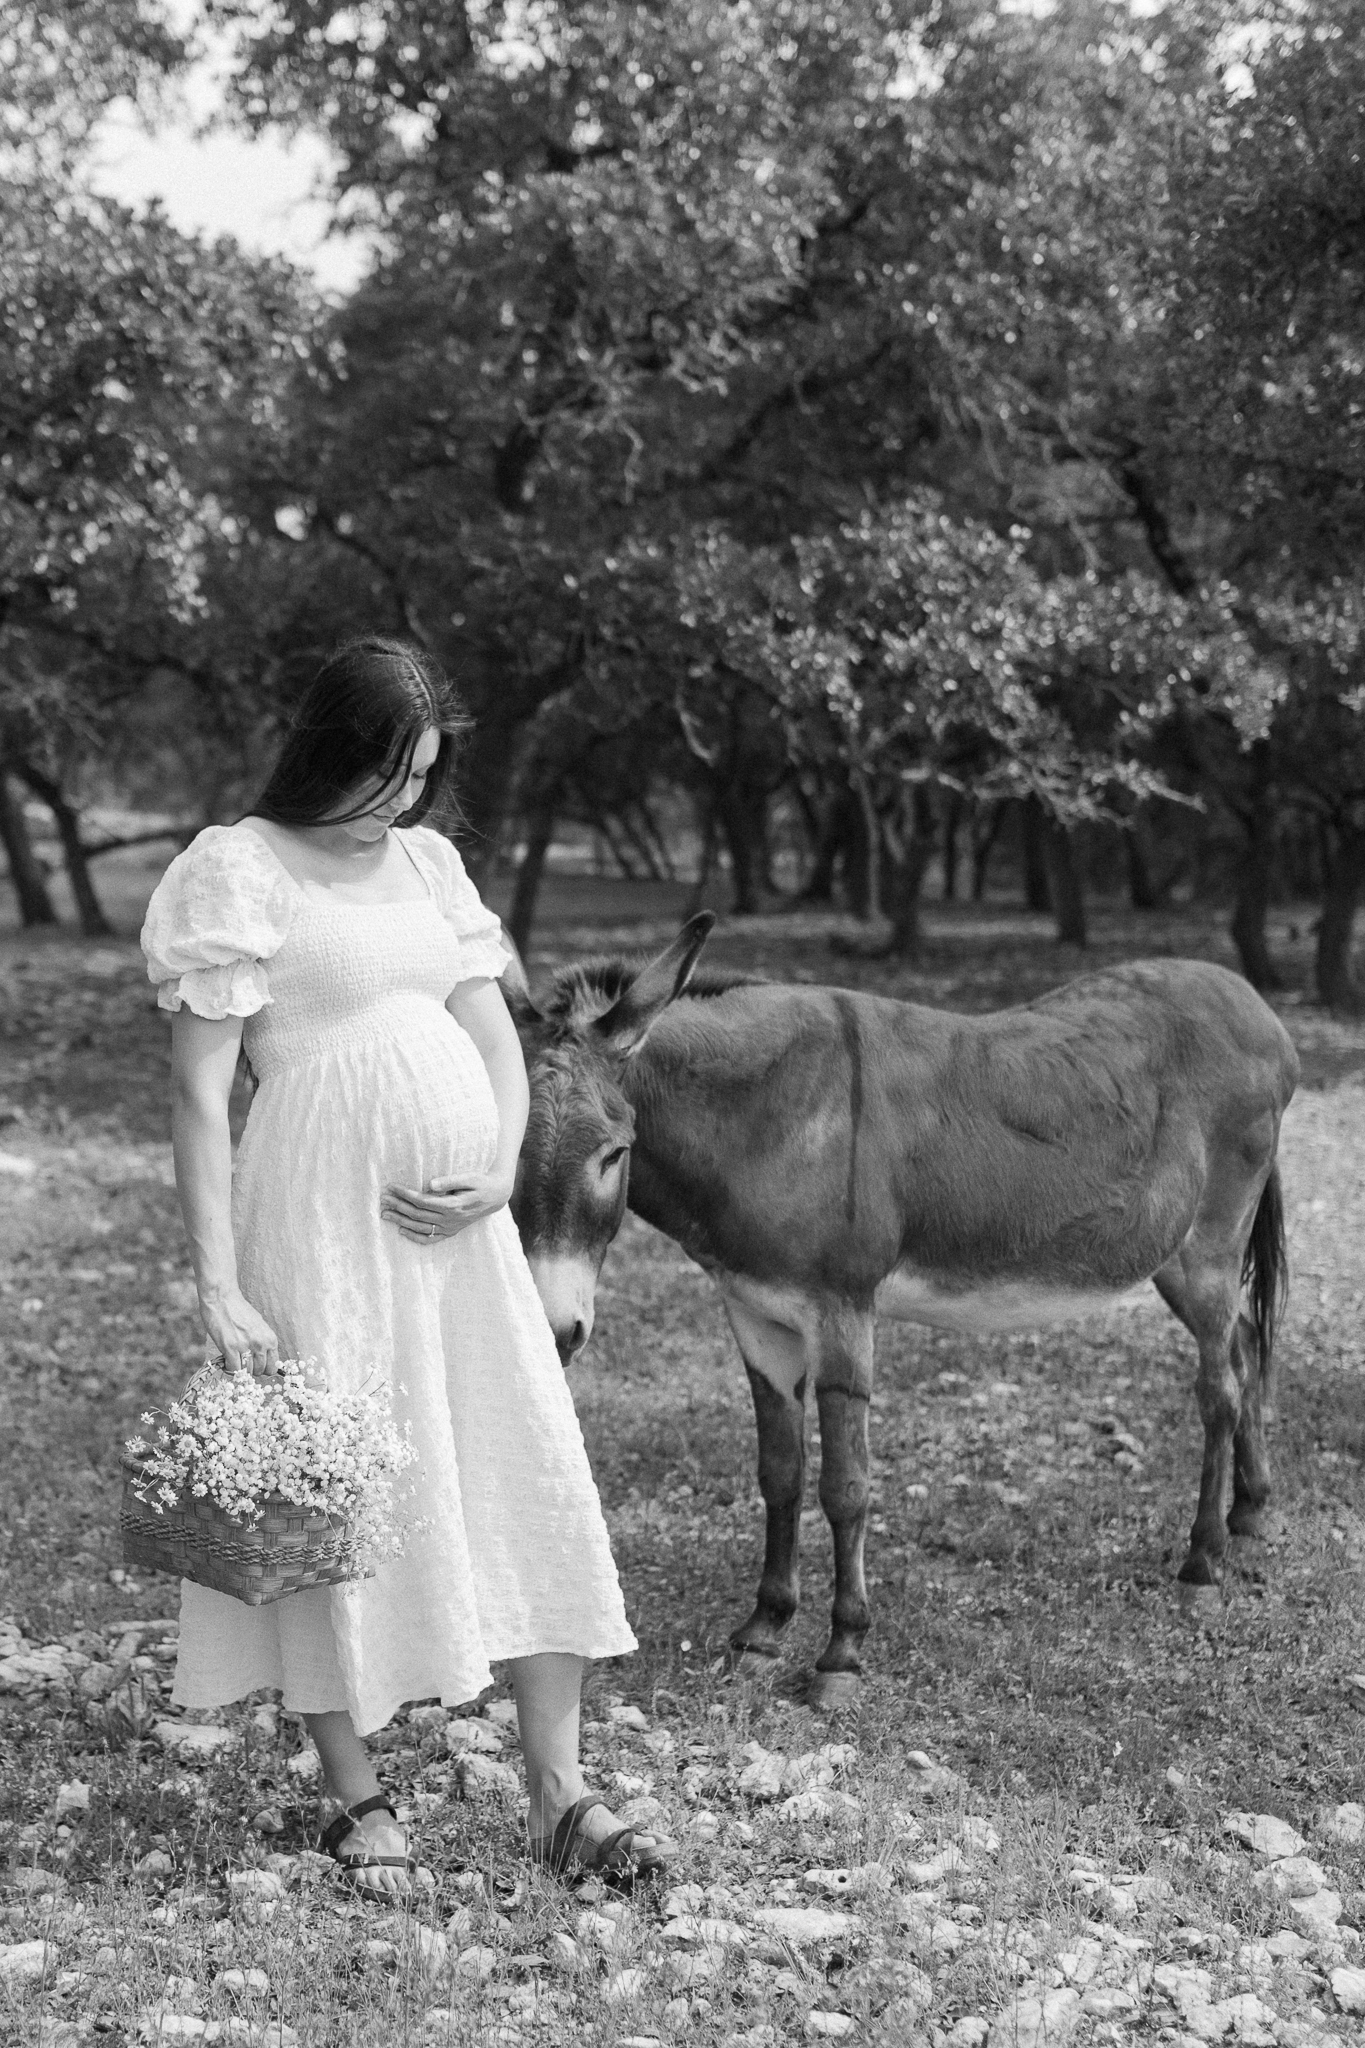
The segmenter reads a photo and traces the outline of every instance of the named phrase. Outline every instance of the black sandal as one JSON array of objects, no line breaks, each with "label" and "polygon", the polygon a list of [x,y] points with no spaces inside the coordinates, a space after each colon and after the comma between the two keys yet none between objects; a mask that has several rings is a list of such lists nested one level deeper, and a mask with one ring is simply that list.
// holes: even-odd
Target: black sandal
[{"label": "black sandal", "polygon": [[531,1839],[530,1852],[532,1860],[547,1866],[552,1874],[561,1878],[596,1877],[612,1890],[630,1891],[640,1884],[658,1881],[666,1874],[667,1862],[658,1849],[638,1842],[635,1830],[627,1825],[599,1841],[583,1838],[582,1825],[588,1812],[607,1803],[598,1795],[583,1796],[563,1814],[550,1838]]},{"label": "black sandal", "polygon": [[[383,1856],[370,1853],[341,1854],[340,1844],[365,1816],[374,1811],[386,1811],[398,1825],[397,1813],[386,1795],[379,1793],[339,1813],[320,1836],[320,1849],[335,1861],[344,1875],[354,1877],[355,1873],[368,1869],[393,1867],[404,1870],[410,1878],[419,1869],[415,1858],[407,1851],[401,1856]],[[370,1886],[360,1886],[365,1890],[377,1890]]]}]

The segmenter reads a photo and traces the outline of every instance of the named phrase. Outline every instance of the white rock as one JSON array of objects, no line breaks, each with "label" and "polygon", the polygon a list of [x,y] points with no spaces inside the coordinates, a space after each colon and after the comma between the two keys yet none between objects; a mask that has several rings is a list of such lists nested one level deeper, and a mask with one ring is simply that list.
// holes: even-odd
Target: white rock
[{"label": "white rock", "polygon": [[603,2001],[613,2007],[630,2004],[641,1996],[647,1986],[647,1974],[643,1968],[631,1967],[613,1973],[603,1986],[601,1994]]},{"label": "white rock", "polygon": [[1105,2021],[1121,2020],[1139,2009],[1138,1997],[1131,1991],[1121,1987],[1106,1988],[1092,1987],[1084,1992],[1081,2002],[1081,2013]]},{"label": "white rock", "polygon": [[786,1798],[778,1808],[778,1817],[784,1821],[806,1824],[831,1821],[840,1817],[853,1818],[861,1811],[860,1801],[852,1795],[831,1787],[813,1787]]},{"label": "white rock", "polygon": [[448,1942],[445,1934],[440,1931],[422,1923],[416,1923],[412,1930],[413,1947],[418,1967],[425,1977],[434,1978],[444,1974],[449,1964]]},{"label": "white rock", "polygon": [[669,1983],[676,1989],[693,1988],[714,1978],[720,1973],[721,1963],[713,1953],[689,1951],[671,1956],[668,1961]]},{"label": "white rock", "polygon": [[475,1945],[461,1952],[454,1966],[454,1974],[458,1977],[473,1980],[483,1980],[491,1974],[497,1963],[497,1952],[490,1947]]},{"label": "white rock", "polygon": [[591,1944],[608,1952],[620,1939],[622,1930],[616,1919],[591,1911],[585,1911],[578,1915],[575,1925],[575,1932],[579,1943]]},{"label": "white rock", "polygon": [[28,1157],[0,1150],[0,1174],[10,1178],[25,1180],[33,1178],[37,1171],[36,1162]]},{"label": "white rock", "polygon": [[180,2013],[152,2011],[138,2016],[138,2039],[145,2043],[203,2040],[208,2032],[208,2022],[197,2016]]},{"label": "white rock", "polygon": [[1295,1856],[1279,1860],[1271,1864],[1266,1874],[1274,1889],[1289,1898],[1308,1898],[1327,1886],[1326,1873],[1318,1863],[1306,1856]]},{"label": "white rock", "polygon": [[234,1967],[220,1972],[213,1980],[213,1988],[222,1988],[239,1996],[268,1994],[270,1988],[269,1977],[265,1971],[256,1967],[245,1969]]},{"label": "white rock", "polygon": [[90,1802],[90,1788],[88,1783],[77,1780],[59,1784],[55,1805],[55,1817],[59,1822],[69,1815],[88,1811]]},{"label": "white rock", "polygon": [[755,1920],[773,1933],[798,1945],[848,1938],[857,1931],[858,1923],[853,1916],[817,1907],[793,1907],[762,1907],[754,1913]]},{"label": "white rock", "polygon": [[1345,1844],[1352,1845],[1365,1841],[1365,1806],[1355,1802],[1346,1802],[1336,1808],[1325,1824],[1324,1831],[1330,1839]]},{"label": "white rock", "polygon": [[1000,1836],[990,1821],[980,1816],[966,1816],[962,1824],[961,1837],[969,1851],[995,1858],[1000,1852]]},{"label": "white rock", "polygon": [[517,1711],[515,1701],[510,1699],[496,1699],[489,1702],[484,1708],[484,1716],[501,1728],[515,1732],[518,1725]]},{"label": "white rock", "polygon": [[145,1877],[168,1875],[174,1870],[174,1860],[168,1853],[158,1850],[152,1850],[143,1855],[134,1865],[134,1870],[137,1875]]},{"label": "white rock", "polygon": [[703,1809],[694,1815],[689,1824],[689,1832],[698,1839],[704,1841],[713,1841],[719,1836],[721,1824],[717,1816],[708,1810]]},{"label": "white rock", "polygon": [[163,1720],[154,1723],[152,1733],[162,1746],[187,1763],[209,1760],[234,1744],[236,1737],[230,1728],[216,1724],[192,1724]]},{"label": "white rock", "polygon": [[777,1754],[766,1754],[746,1766],[739,1777],[739,1790],[743,1796],[756,1802],[774,1801],[782,1796],[785,1759]]},{"label": "white rock", "polygon": [[1210,2004],[1212,1996],[1212,1979],[1208,1970],[1188,1965],[1165,1963],[1156,1966],[1153,1972],[1153,1984],[1161,1991],[1182,2011],[1191,2006]]},{"label": "white rock", "polygon": [[1345,2013],[1365,2015],[1365,1969],[1341,1967],[1332,1971],[1330,1981],[1333,1994],[1340,2009]]},{"label": "white rock", "polygon": [[477,1751],[466,1751],[458,1758],[457,1771],[466,1797],[495,1796],[515,1798],[519,1791],[519,1779],[513,1768]]},{"label": "white rock", "polygon": [[969,2015],[958,2019],[948,2033],[946,2039],[946,2048],[982,2048],[990,2031],[989,2021],[978,2015]]},{"label": "white rock", "polygon": [[311,1785],[317,1782],[322,1774],[322,1763],[319,1753],[313,1747],[306,1747],[289,1758],[286,1767],[288,1774],[302,1785]]},{"label": "white rock", "polygon": [[580,1959],[580,1948],[574,1938],[561,1931],[556,1931],[550,1938],[546,1946],[547,1957],[552,1967],[562,1972],[569,1972],[576,1968]]},{"label": "white rock", "polygon": [[963,1927],[955,1921],[940,1917],[933,1921],[930,1930],[930,1945],[935,1954],[953,1955],[962,1947],[965,1937]]},{"label": "white rock", "polygon": [[1274,1859],[1295,1857],[1307,1847],[1306,1841],[1286,1822],[1276,1816],[1233,1811],[1224,1818],[1223,1829],[1254,1851]]},{"label": "white rock", "polygon": [[874,1862],[866,1865],[832,1869],[810,1869],[803,1875],[804,1888],[832,1898],[856,1898],[874,1892],[891,1890],[892,1876],[884,1864]]},{"label": "white rock", "polygon": [[281,1878],[277,1873],[264,1869],[253,1868],[228,1874],[228,1885],[234,1897],[259,1901],[276,1901],[282,1896],[284,1888]]},{"label": "white rock", "polygon": [[856,2028],[856,2021],[851,2016],[837,2012],[811,2011],[805,2017],[805,2032],[809,2038],[843,2039],[853,2034]]},{"label": "white rock", "polygon": [[608,1708],[608,1718],[613,1724],[642,1733],[647,1733],[650,1728],[650,1722],[638,1705],[624,1704]]},{"label": "white rock", "polygon": [[1072,1989],[1050,1990],[1038,1996],[1024,1997],[1005,2009],[991,2032],[992,2048],[1045,2048],[1066,2040],[1075,2029],[1080,2013],[1080,1995]]},{"label": "white rock", "polygon": [[38,1939],[14,1944],[0,1944],[0,1984],[11,1985],[39,1981],[49,1969],[55,1968],[58,1952],[52,1944]]},{"label": "white rock", "polygon": [[672,1888],[664,1899],[662,1910],[665,1919],[688,1915],[700,1915],[706,1906],[706,1896],[702,1887],[695,1884],[686,1884]]},{"label": "white rock", "polygon": [[924,1861],[909,1863],[905,1874],[915,1886],[923,1888],[941,1884],[947,1876],[966,1869],[966,1859],[958,1848],[950,1845],[931,1858]]},{"label": "white rock", "polygon": [[1266,1940],[1264,1946],[1271,1957],[1278,1961],[1299,1961],[1311,1951],[1312,1943],[1301,1935],[1288,1930],[1280,1930]]},{"label": "white rock", "polygon": [[662,1931],[662,1939],[685,1945],[698,1945],[704,1947],[744,1947],[749,1939],[746,1930],[733,1921],[720,1918],[683,1915],[669,1919]]},{"label": "white rock", "polygon": [[446,1722],[443,1738],[446,1749],[453,1754],[467,1751],[497,1756],[503,1749],[503,1739],[496,1728],[483,1719],[456,1717]]},{"label": "white rock", "polygon": [[1343,1902],[1340,1896],[1332,1890],[1323,1888],[1308,1898],[1290,1900],[1290,1915],[1301,1931],[1312,1937],[1321,1937],[1326,1929],[1334,1928],[1343,1911]]}]

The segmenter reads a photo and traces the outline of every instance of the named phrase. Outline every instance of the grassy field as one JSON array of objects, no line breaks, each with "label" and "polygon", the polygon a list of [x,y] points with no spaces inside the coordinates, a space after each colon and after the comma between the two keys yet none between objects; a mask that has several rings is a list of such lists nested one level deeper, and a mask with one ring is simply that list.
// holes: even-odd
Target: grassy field
[{"label": "grassy field", "polygon": [[[308,1855],[318,1824],[301,1731],[260,1699],[218,1715],[224,1748],[192,1762],[153,1736],[173,1650],[173,1585],[120,1575],[115,1445],[141,1409],[174,1393],[201,1352],[166,1144],[167,1037],[131,942],[0,936],[5,998],[0,1124],[0,1658],[60,1645],[1,1694],[0,2040],[30,2043],[199,2039],[287,2043],[775,2041],[828,2038],[1019,2048],[1070,2038],[1308,2044],[1361,2038],[1365,1852],[1350,1805],[1365,1798],[1365,1200],[1365,1033],[1325,1018],[1295,989],[1282,1006],[1306,1062],[1283,1149],[1295,1277],[1274,1456],[1283,1533],[1232,1557],[1222,1628],[1196,1635],[1178,1620],[1171,1581],[1194,1505],[1200,1445],[1190,1340],[1158,1305],[1061,1335],[972,1342],[887,1326],[880,1335],[869,1562],[876,1616],[861,1710],[830,1725],[801,1704],[830,1604],[827,1537],[810,1486],[804,1607],[770,1688],[737,1683],[723,1669],[724,1638],[752,1602],[762,1533],[747,1388],[710,1286],[670,1243],[631,1220],[607,1262],[593,1344],[572,1379],[642,1651],[593,1675],[586,1747],[597,1783],[677,1835],[679,1896],[629,1908],[560,1892],[520,1864],[514,1795],[478,1787],[442,1714],[404,1716],[381,1738],[383,1779],[411,1811],[431,1884],[404,1915],[349,1901]],[[830,950],[856,928],[809,913],[722,923],[710,950],[717,963],[978,1008],[1032,994],[1090,965],[1147,951],[1229,957],[1212,913],[1143,918],[1100,908],[1086,958],[1055,947],[1045,923],[1000,905],[930,907],[930,952],[915,975]],[[537,963],[670,936],[683,892],[559,878],[552,882]],[[1245,1846],[1224,1824],[1233,1812],[1278,1816],[1306,1841],[1291,1864]],[[110,878],[110,903],[131,931],[154,870],[131,860]],[[1283,914],[1276,950],[1307,987],[1307,918]],[[89,1706],[102,1666],[116,1667],[113,1693]]]}]

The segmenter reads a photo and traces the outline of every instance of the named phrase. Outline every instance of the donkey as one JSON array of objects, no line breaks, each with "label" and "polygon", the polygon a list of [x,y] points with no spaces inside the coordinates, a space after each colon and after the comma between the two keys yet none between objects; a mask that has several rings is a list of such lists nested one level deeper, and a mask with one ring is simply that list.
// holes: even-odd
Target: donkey
[{"label": "donkey", "polygon": [[1192,961],[1147,961],[1085,976],[1032,1003],[976,1017],[845,990],[693,973],[713,920],[700,914],[647,966],[609,959],[559,969],[544,1003],[504,981],[527,1057],[532,1103],[512,1209],[563,1357],[570,1358],[591,1334],[596,1276],[628,1203],[715,1277],[747,1370],[757,1421],[767,1540],[755,1611],[730,1639],[740,1664],[773,1660],[797,1604],[806,1388],[814,1387],[822,1445],[819,1497],[833,1532],[835,1572],[832,1630],[809,1697],[826,1709],[855,1698],[870,1615],[863,1568],[875,1316],[974,1333],[1056,1323],[1118,1302],[1149,1279],[1198,1343],[1197,1399],[1206,1437],[1198,1505],[1179,1579],[1187,1608],[1215,1604],[1228,1535],[1253,1536],[1272,1489],[1262,1424],[1287,1265],[1276,1154],[1281,1118],[1298,1082],[1298,1055],[1280,1022],[1246,982],[1220,967]]}]

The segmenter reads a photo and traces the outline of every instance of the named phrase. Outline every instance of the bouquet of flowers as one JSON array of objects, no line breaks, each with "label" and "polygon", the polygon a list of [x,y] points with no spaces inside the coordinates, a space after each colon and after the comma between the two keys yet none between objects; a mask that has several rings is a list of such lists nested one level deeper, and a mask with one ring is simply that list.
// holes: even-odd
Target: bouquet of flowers
[{"label": "bouquet of flowers", "polygon": [[386,1388],[349,1395],[332,1392],[318,1381],[313,1362],[283,1361],[277,1376],[261,1377],[206,1367],[164,1417],[144,1415],[153,1436],[127,1439],[122,1527],[126,1562],[169,1570],[258,1606],[308,1586],[364,1577],[375,1554],[396,1544],[393,1480],[414,1454],[392,1420]]}]

